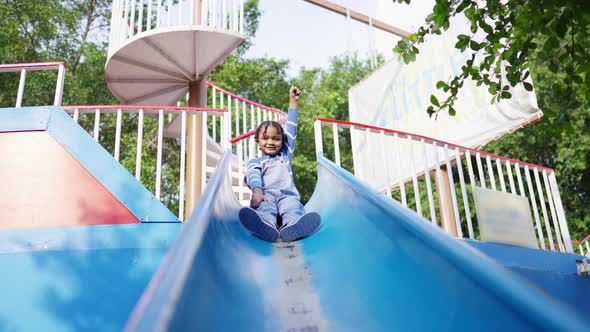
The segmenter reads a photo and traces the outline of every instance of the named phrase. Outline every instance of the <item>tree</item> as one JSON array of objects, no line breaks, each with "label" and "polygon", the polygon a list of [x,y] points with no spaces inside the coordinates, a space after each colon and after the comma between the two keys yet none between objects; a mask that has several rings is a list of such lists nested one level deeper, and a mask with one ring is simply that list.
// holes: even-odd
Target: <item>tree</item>
[{"label": "tree", "polygon": [[223,64],[214,70],[209,76],[209,80],[221,87],[253,101],[258,102],[267,106],[285,110],[288,106],[288,94],[289,84],[287,74],[289,63],[287,60],[264,59],[265,58],[251,59],[246,59],[236,54],[232,54],[225,60]]},{"label": "tree", "polygon": [[[579,110],[569,116],[570,130],[557,132],[548,136],[549,127],[553,126],[551,121],[544,120],[534,125],[523,128],[516,132],[488,145],[485,149],[494,153],[545,166],[555,169],[557,180],[560,187],[560,192],[572,239],[576,240],[581,238],[590,232],[590,136],[586,129],[590,124],[590,104],[579,91],[573,97],[580,105]],[[533,79],[537,82],[536,89],[539,105],[541,109],[549,108],[548,103],[555,103],[557,107],[563,106],[571,101],[555,99],[551,93],[553,88],[553,82],[562,80],[566,73],[552,73],[548,68],[536,67],[532,69]]]},{"label": "tree", "polygon": [[[63,104],[89,104],[93,99],[96,103],[107,104],[114,102],[104,82],[104,64],[106,60],[106,35],[97,33],[95,40],[89,41],[91,32],[103,28],[108,20],[110,1],[104,0],[83,1],[79,0],[60,1],[56,0],[40,1],[25,1],[1,0],[0,5],[0,57],[3,63],[20,63],[54,61],[64,61],[69,69],[66,74]],[[56,72],[28,73],[25,98],[22,105],[39,105],[46,104],[52,99],[56,78]],[[14,106],[18,82],[18,74],[0,76],[0,106]]]},{"label": "tree", "polygon": [[[348,120],[348,90],[373,71],[370,60],[361,59],[354,55],[342,55],[331,58],[329,69],[316,68],[308,69],[303,68],[298,77],[293,80],[294,84],[303,90],[299,105],[300,114],[299,125],[299,137],[296,144],[296,151],[293,163],[296,185],[300,192],[302,201],[306,202],[310,197],[315,187],[317,176],[315,148],[313,129],[313,120],[318,117],[323,117],[341,120]],[[352,171],[352,152],[350,135],[345,134],[339,136],[339,141],[342,153],[341,158],[342,166]],[[333,147],[328,145],[323,148],[326,155],[334,155]],[[331,131],[325,133],[326,141],[333,138]],[[383,57],[377,57],[377,63],[383,63]]]},{"label": "tree", "polygon": [[[450,27],[450,18],[456,15],[465,15],[471,24],[471,33],[481,32],[486,38],[474,41],[473,35],[459,35],[455,47],[471,55],[462,68],[461,73],[447,82],[438,82],[437,87],[448,93],[447,99],[440,102],[435,99],[428,110],[432,114],[445,110],[453,114],[452,104],[465,79],[470,78],[476,82],[487,86],[493,101],[512,97],[507,88],[522,82],[529,91],[532,87],[528,82],[531,78],[534,83],[539,106],[546,114],[539,123],[522,129],[487,146],[486,150],[536,164],[547,166],[555,169],[572,239],[579,239],[590,231],[589,207],[590,195],[587,189],[590,184],[590,151],[587,147],[590,137],[586,132],[590,119],[590,40],[588,36],[590,20],[590,11],[584,1],[568,0],[449,1],[437,0],[432,13],[421,28],[406,41],[400,41],[394,50],[401,55],[406,63],[413,61],[419,52],[418,47],[428,34],[440,34]],[[480,64],[473,61],[478,51],[483,60]],[[501,75],[500,64],[504,64],[505,72]],[[410,0],[396,0],[401,3]]]},{"label": "tree", "polygon": [[[555,129],[561,129],[564,123],[569,123],[569,116],[579,110],[581,106],[578,96],[582,96],[586,101],[590,99],[590,10],[585,1],[574,0],[437,0],[432,13],[426,18],[426,24],[409,37],[409,41],[401,40],[394,49],[408,63],[414,60],[419,52],[417,46],[424,41],[427,35],[440,34],[450,27],[450,19],[457,15],[464,15],[470,22],[472,35],[459,35],[455,47],[470,55],[458,75],[446,82],[438,82],[436,87],[449,94],[445,100],[439,102],[435,97],[431,98],[432,105],[426,110],[432,115],[446,109],[452,116],[455,112],[453,106],[459,90],[466,79],[470,78],[478,84],[487,86],[493,102],[512,97],[508,89],[521,82],[528,91],[532,90],[532,86],[529,82],[532,67],[547,67],[552,74],[563,73],[562,77],[552,83],[544,110],[551,123],[558,125]],[[483,33],[484,39],[473,38],[476,32]],[[481,54],[482,62],[475,61],[477,52]],[[399,3],[410,3],[410,0],[395,0]]]}]

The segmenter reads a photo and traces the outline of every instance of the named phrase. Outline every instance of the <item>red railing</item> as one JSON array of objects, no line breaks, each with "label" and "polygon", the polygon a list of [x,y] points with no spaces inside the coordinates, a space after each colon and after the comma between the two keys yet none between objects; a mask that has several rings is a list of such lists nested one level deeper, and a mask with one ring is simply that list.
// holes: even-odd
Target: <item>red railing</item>
[{"label": "red railing", "polygon": [[[402,205],[415,209],[420,216],[430,217],[431,223],[443,226],[449,233],[462,238],[465,227],[468,231],[470,239],[475,239],[477,223],[471,221],[480,219],[472,216],[470,211],[475,211],[475,191],[480,198],[488,194],[477,187],[525,197],[529,202],[536,234],[526,234],[527,238],[506,240],[553,250],[557,246],[560,251],[573,252],[572,244],[560,196],[555,173],[553,169],[432,138],[421,135],[360,123],[322,118],[315,118],[314,127],[317,156],[324,156],[322,133],[322,126],[332,127],[333,149],[328,149],[334,156],[335,164],[340,165],[339,129],[349,128],[351,137],[354,174],[374,188],[390,196],[394,193],[398,196]],[[412,191],[406,192],[406,185],[413,189],[414,197],[407,197]],[[428,195],[427,200],[419,194],[424,190],[424,186]],[[436,183],[436,189],[431,180],[432,176]],[[373,162],[362,162],[369,159]]]},{"label": "red railing", "polygon": [[[255,133],[255,127],[264,120],[263,119],[259,111],[268,113],[266,117],[270,118],[269,114],[277,114],[278,121],[282,122],[286,121],[286,113],[279,109],[266,106],[252,101],[228,91],[217,86],[210,82],[207,82],[208,87],[212,89],[212,99],[216,104],[217,100],[217,93],[223,95],[222,100],[228,99],[226,106],[229,112],[229,131],[233,130],[234,134],[229,140],[230,144],[236,143],[244,139],[249,137]],[[249,111],[245,111],[245,106],[251,107]],[[242,105],[242,111],[241,113],[238,105]],[[257,112],[254,112],[254,108],[256,108]],[[232,110],[232,104],[235,105]],[[222,103],[221,99],[218,103]],[[250,130],[246,129],[250,126]],[[240,113],[242,118],[240,119]]]},{"label": "red railing", "polygon": [[[256,131],[256,129],[252,129],[252,130],[238,136],[234,137],[230,139],[230,143],[233,144],[248,138],[254,135]],[[286,121],[286,117],[284,117],[276,121],[282,124],[283,123]]]},{"label": "red railing", "polygon": [[212,83],[208,81],[207,80],[207,85],[210,87],[215,89],[233,98],[246,103],[246,104],[266,110],[284,115],[286,117],[286,113],[279,109],[270,107],[254,102],[221,88]]},{"label": "red railing", "polygon": [[320,121],[330,123],[335,123],[344,126],[351,126],[374,130],[374,131],[378,132],[382,131],[393,134],[397,133],[399,135],[406,136],[418,140],[424,139],[428,141],[442,145],[446,145],[479,154],[484,156],[488,156],[492,158],[528,166],[547,171],[554,172],[554,169],[525,162],[510,158],[479,150],[462,146],[456,144],[433,138],[416,134],[389,129],[370,125],[352,122],[341,120],[337,120],[317,117],[313,121]]},{"label": "red railing", "polygon": [[579,240],[575,241],[572,241],[572,245],[573,244],[577,245],[582,243],[589,239],[590,239],[590,233],[587,234]]},{"label": "red railing", "polygon": [[217,108],[199,107],[182,107],[166,106],[144,105],[69,105],[65,106],[62,106],[64,110],[82,110],[93,111],[97,110],[106,111],[129,110],[137,110],[141,109],[145,111],[152,110],[158,110],[163,109],[167,111],[183,111],[206,112],[216,112],[223,113],[229,111],[226,109]]}]

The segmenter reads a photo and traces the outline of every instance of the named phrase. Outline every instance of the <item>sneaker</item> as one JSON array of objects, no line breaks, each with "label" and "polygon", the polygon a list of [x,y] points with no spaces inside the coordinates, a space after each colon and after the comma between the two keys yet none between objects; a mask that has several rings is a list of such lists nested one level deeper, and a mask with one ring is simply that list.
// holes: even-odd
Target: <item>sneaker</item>
[{"label": "sneaker", "polygon": [[293,241],[300,238],[308,236],[314,233],[319,226],[321,221],[321,218],[319,214],[315,212],[311,212],[305,214],[301,217],[295,222],[288,224],[281,228],[280,232],[280,236],[282,240],[288,242]]},{"label": "sneaker", "polygon": [[250,231],[262,239],[266,241],[272,242],[276,242],[279,236],[279,233],[275,226],[269,224],[264,221],[253,208],[246,207],[239,210],[239,218],[242,224]]}]

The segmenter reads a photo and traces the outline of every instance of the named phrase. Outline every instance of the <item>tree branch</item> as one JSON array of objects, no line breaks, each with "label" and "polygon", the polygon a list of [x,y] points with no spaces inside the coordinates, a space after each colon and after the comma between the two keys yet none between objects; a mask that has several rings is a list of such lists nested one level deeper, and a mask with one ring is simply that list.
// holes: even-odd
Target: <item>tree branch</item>
[{"label": "tree branch", "polygon": [[87,6],[86,17],[86,24],[84,30],[82,34],[82,39],[80,43],[80,46],[77,53],[74,61],[72,65],[71,64],[71,69],[72,75],[75,75],[76,71],[81,59],[83,52],[84,54],[85,47],[89,32],[91,29],[92,24],[95,18],[93,14],[96,8],[96,0],[90,0]]}]

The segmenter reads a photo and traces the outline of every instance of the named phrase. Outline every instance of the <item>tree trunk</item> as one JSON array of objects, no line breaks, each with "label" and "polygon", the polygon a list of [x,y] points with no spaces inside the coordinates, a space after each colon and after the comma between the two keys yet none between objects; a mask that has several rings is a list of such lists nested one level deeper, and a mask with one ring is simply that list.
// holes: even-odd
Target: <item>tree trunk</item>
[{"label": "tree trunk", "polygon": [[80,46],[73,63],[71,66],[71,71],[72,75],[75,75],[78,64],[79,65],[85,46],[91,26],[94,20],[94,12],[96,8],[96,0],[90,0],[87,5],[86,18],[86,24],[83,32],[81,41]]}]

